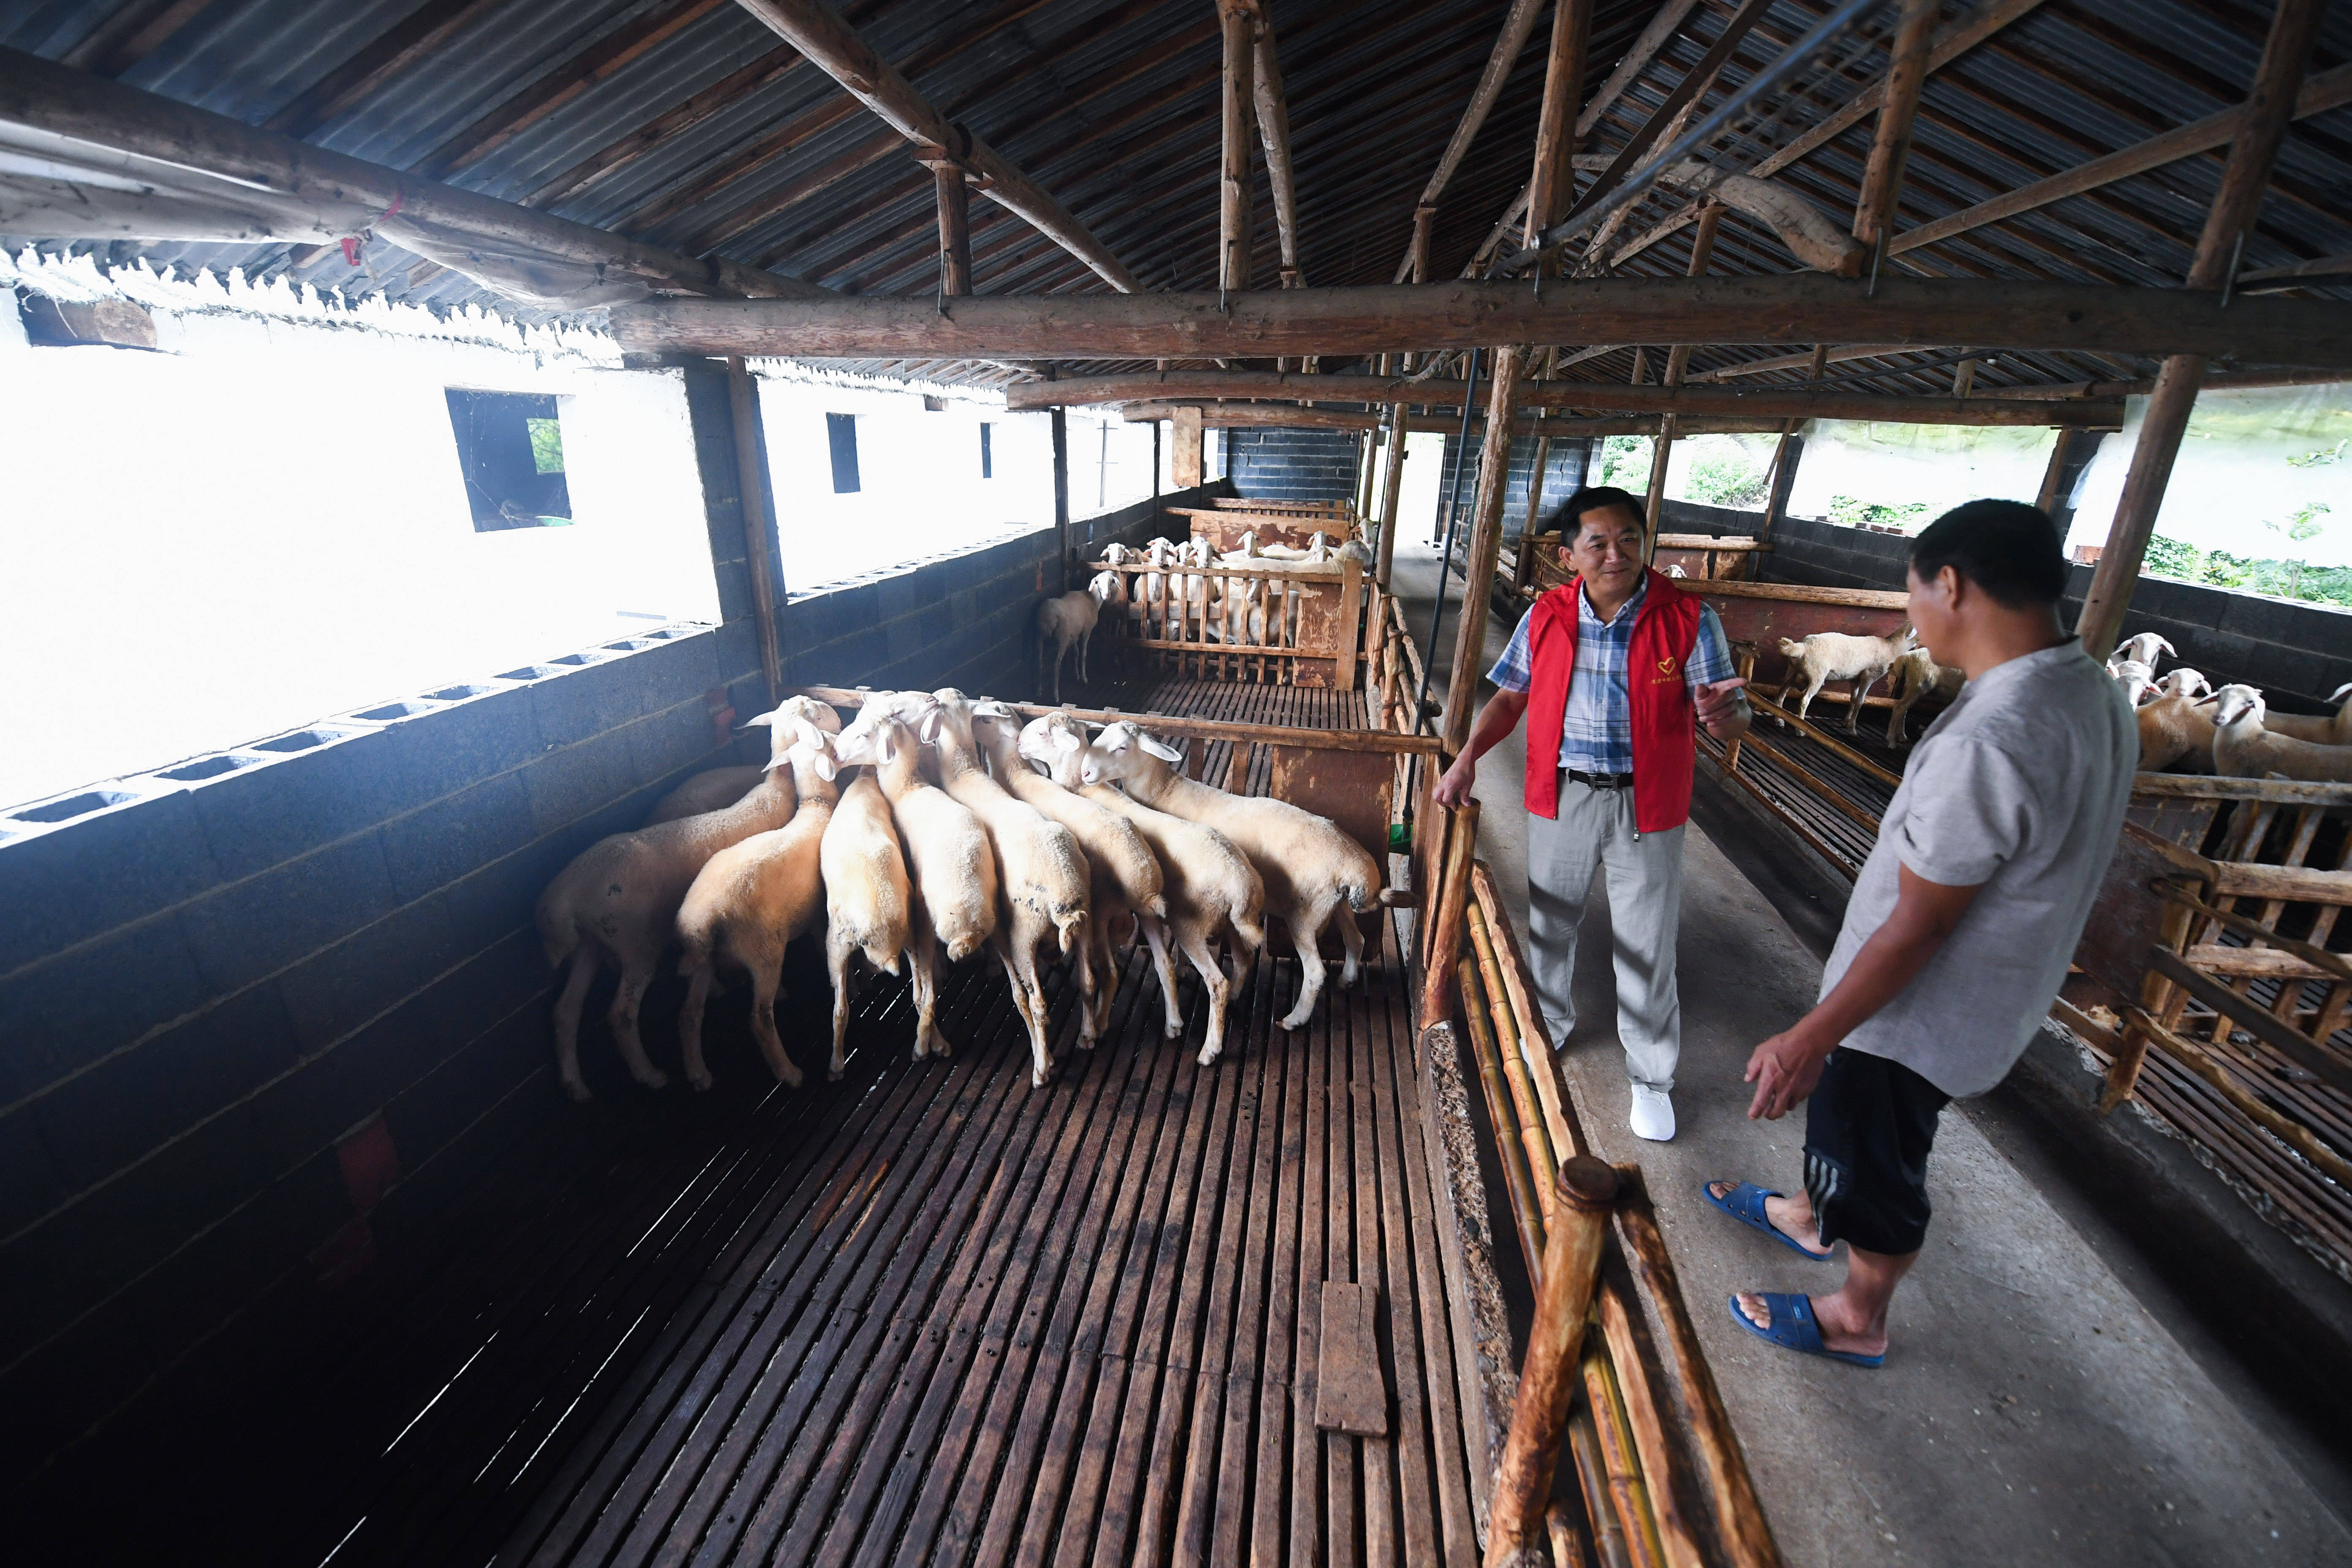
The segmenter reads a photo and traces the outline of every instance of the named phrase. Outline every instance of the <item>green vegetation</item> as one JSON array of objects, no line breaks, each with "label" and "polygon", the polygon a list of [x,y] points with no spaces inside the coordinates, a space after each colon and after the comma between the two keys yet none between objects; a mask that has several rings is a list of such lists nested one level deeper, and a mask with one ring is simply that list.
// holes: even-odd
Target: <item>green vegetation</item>
[{"label": "green vegetation", "polygon": [[[2352,566],[2314,567],[2299,556],[2260,557],[2237,555],[2221,550],[2204,551],[2184,542],[2159,535],[2151,538],[2143,570],[2186,581],[2352,608]],[[2262,526],[2292,544],[2302,544],[2323,534],[2332,508],[2327,502],[2312,500],[2284,521],[2265,521]],[[2322,468],[2347,461],[2352,437],[2285,460],[2298,469]]]},{"label": "green vegetation", "polygon": [[1771,458],[1772,437],[1744,439],[1733,436],[1717,435],[1692,437],[1685,443],[1692,450],[1685,474],[1686,500],[1697,503],[1734,509],[1759,510],[1766,504]]},{"label": "green vegetation", "polygon": [[1844,494],[1833,494],[1831,499],[1830,521],[1849,527],[1871,526],[1908,530],[1911,524],[1926,515],[1930,509],[1927,503],[1914,502],[1887,505],[1865,501]]},{"label": "green vegetation", "polygon": [[527,418],[525,422],[529,432],[536,471],[542,474],[565,472],[560,420],[552,418]]},{"label": "green vegetation", "polygon": [[1591,483],[1621,488],[1639,497],[1647,493],[1655,441],[1653,437],[1622,436],[1605,437],[1599,457],[1596,478]]}]

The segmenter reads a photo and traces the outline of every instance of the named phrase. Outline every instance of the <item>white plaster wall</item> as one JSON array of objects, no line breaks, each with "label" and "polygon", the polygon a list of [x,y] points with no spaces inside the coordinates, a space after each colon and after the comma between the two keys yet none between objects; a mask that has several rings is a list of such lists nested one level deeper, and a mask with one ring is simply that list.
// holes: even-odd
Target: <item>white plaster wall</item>
[{"label": "white plaster wall", "polygon": [[[717,619],[716,598],[679,377],[620,372],[572,356],[369,330],[347,321],[158,310],[159,352],[26,346],[11,296],[0,295],[0,804],[13,803],[270,734],[341,711],[549,658],[670,619]],[[559,395],[575,525],[477,534],[468,515],[444,391],[449,385]]]}]

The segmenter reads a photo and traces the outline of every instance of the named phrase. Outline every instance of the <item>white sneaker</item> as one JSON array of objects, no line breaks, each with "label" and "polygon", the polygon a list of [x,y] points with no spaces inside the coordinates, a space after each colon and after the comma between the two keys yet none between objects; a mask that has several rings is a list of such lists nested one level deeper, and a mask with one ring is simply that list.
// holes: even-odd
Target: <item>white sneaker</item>
[{"label": "white sneaker", "polygon": [[1668,1091],[1636,1083],[1631,1086],[1630,1130],[1638,1137],[1652,1142],[1667,1142],[1674,1138],[1676,1129],[1675,1118]]}]

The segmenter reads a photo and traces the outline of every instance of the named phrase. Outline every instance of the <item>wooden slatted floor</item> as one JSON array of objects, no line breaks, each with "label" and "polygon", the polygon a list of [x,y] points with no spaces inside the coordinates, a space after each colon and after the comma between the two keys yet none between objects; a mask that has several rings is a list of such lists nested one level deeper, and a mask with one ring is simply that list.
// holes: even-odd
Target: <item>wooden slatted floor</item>
[{"label": "wooden slatted floor", "polygon": [[[321,1343],[258,1376],[223,1377],[225,1402],[180,1413],[209,1443],[181,1449],[235,1558],[251,1563],[536,1563],[1263,1562],[1472,1563],[1467,1464],[1412,1075],[1412,1034],[1392,935],[1385,921],[1368,984],[1327,997],[1308,1028],[1288,1037],[1272,1026],[1296,994],[1296,962],[1264,963],[1234,1005],[1223,1059],[1197,1067],[1205,999],[1184,980],[1185,1037],[1168,1042],[1147,954],[1128,953],[1110,1038],[1079,1053],[1066,982],[1055,979],[1060,1071],[1040,1090],[994,964],[965,964],[944,989],[953,1059],[913,1065],[904,987],[878,984],[860,999],[845,1079],[823,1084],[820,988],[785,1035],[814,1079],[800,1091],[774,1089],[741,1041],[714,1057],[715,1091],[649,1095],[607,1074],[585,1115],[635,1123],[630,1138],[516,1149],[439,1227],[451,1242],[425,1262],[389,1257]],[[1369,1439],[1315,1429],[1320,1288],[1326,1279],[1373,1285],[1391,1434]],[[173,1540],[200,1557],[208,1525],[186,1514]]]},{"label": "wooden slatted floor", "polygon": [[1144,654],[1129,653],[1130,667],[1115,679],[1097,683],[1082,705],[1114,708],[1138,714],[1158,712],[1180,716],[1324,730],[1360,730],[1368,728],[1362,691],[1205,679],[1139,667]]}]

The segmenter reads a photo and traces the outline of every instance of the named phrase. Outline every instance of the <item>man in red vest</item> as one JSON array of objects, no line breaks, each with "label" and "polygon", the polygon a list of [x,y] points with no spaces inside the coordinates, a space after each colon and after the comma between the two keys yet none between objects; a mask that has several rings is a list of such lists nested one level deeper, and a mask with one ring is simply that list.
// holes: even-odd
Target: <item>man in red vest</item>
[{"label": "man in red vest", "polygon": [[1532,605],[1488,679],[1499,689],[1435,791],[1440,802],[1456,805],[1469,795],[1478,758],[1528,718],[1527,783],[1531,975],[1552,1041],[1564,1049],[1576,1026],[1571,984],[1579,930],[1595,866],[1607,874],[1620,1033],[1631,1083],[1631,1129],[1641,1138],[1664,1142],[1675,1131],[1670,1094],[1681,1042],[1675,969],[1684,829],[1690,810],[1697,723],[1720,742],[1744,735],[1751,718],[1716,612],[1648,566],[1643,504],[1623,489],[1594,487],[1579,490],[1560,511],[1563,563],[1577,574]]}]

